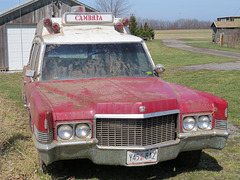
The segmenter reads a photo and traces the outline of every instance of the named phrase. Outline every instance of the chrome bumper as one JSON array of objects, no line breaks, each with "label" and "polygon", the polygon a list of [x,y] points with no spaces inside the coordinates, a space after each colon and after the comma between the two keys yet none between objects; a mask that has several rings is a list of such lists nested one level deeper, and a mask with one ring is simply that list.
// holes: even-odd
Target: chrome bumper
[{"label": "chrome bumper", "polygon": [[41,158],[46,165],[50,164],[55,161],[59,160],[76,159],[80,159],[87,158],[91,160],[94,164],[114,165],[131,166],[135,166],[137,165],[127,165],[127,150],[144,150],[158,148],[158,159],[156,163],[138,164],[137,166],[141,166],[155,164],[159,162],[170,160],[176,158],[180,152],[187,151],[204,149],[209,148],[218,149],[222,149],[226,144],[229,132],[225,130],[214,130],[214,131],[191,133],[179,133],[177,140],[145,147],[100,147],[96,144],[98,143],[97,139],[92,139],[84,141],[76,141],[64,142],[54,141],[49,144],[42,144],[37,141],[34,134],[32,138]]}]

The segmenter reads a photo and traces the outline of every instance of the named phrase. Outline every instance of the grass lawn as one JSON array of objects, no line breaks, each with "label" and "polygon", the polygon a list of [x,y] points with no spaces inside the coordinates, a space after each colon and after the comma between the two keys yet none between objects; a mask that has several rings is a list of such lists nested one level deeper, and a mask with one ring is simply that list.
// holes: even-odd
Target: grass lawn
[{"label": "grass lawn", "polygon": [[[42,174],[39,170],[37,163],[37,153],[32,141],[30,129],[28,123],[28,115],[21,101],[21,74],[0,74],[0,120],[1,124],[0,129],[0,179],[88,179],[181,179],[204,179],[208,180],[223,179],[240,179],[240,139],[238,136],[230,138],[226,147],[222,150],[204,150],[201,161],[198,167],[194,168],[175,168],[171,162],[165,162],[155,166],[130,168],[113,166],[97,166],[88,161],[81,160],[67,161],[62,162],[65,168],[61,171],[56,168],[48,174]],[[186,65],[199,64],[215,62],[225,62],[234,61],[233,59],[195,53],[165,47],[158,39],[147,43],[149,49],[155,62],[166,65],[167,71],[161,76],[164,80],[184,85],[216,95],[226,99],[229,104],[229,120],[240,128],[240,116],[238,111],[240,102],[239,90],[240,88],[240,71],[208,71],[204,70],[196,71],[185,71],[177,72],[168,69],[179,68]],[[61,163],[55,163],[56,167]]]},{"label": "grass lawn", "polygon": [[211,41],[212,34],[212,30],[210,29],[203,29],[197,30],[199,29],[193,30],[186,29],[188,30],[158,30],[154,31],[155,33],[155,39],[195,39],[207,41]]}]

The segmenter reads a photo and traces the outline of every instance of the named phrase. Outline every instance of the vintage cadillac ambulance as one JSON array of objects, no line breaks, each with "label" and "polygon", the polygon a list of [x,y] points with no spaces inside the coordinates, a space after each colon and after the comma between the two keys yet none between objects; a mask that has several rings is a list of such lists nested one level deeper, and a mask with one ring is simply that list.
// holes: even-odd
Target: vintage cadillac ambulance
[{"label": "vintage cadillac ambulance", "polygon": [[153,76],[154,63],[146,46],[142,39],[129,34],[128,29],[129,20],[127,18],[119,19],[114,18],[111,13],[96,12],[92,13],[82,12],[70,12],[64,14],[62,18],[45,18],[38,23],[32,46],[29,63],[24,68],[22,86],[22,96],[25,106],[29,112],[30,126],[33,133],[32,138],[38,151],[40,165],[43,170],[52,162],[60,160],[89,158],[93,163],[108,165],[137,166],[153,165],[163,161],[174,159],[183,164],[191,166],[198,164],[203,149],[207,148],[222,149],[225,145],[228,137],[227,124],[228,115],[227,111],[228,105],[225,100],[210,94],[176,84],[166,82],[160,78]]}]

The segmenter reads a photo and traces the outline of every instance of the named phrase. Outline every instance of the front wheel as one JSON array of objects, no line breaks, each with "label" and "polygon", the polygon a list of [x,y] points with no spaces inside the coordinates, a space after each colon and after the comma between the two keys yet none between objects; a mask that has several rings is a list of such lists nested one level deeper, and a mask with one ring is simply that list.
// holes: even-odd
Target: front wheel
[{"label": "front wheel", "polygon": [[195,167],[199,164],[202,152],[202,150],[194,150],[196,151],[191,151],[181,152],[175,160],[175,163],[177,167]]},{"label": "front wheel", "polygon": [[33,133],[33,126],[32,119],[30,113],[29,114],[29,123],[31,132]]}]

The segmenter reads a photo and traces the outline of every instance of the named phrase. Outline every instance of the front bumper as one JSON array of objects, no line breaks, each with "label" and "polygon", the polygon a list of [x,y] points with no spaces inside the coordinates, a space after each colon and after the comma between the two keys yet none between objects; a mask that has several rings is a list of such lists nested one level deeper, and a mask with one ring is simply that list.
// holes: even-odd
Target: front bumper
[{"label": "front bumper", "polygon": [[[229,132],[225,130],[214,130],[212,131],[192,133],[179,133],[177,140],[167,142],[151,146],[141,147],[100,147],[96,144],[98,143],[97,139],[92,139],[84,141],[71,141],[67,142],[59,141],[54,141],[49,144],[42,144],[37,141],[34,134],[33,136],[33,140],[36,147],[41,158],[46,165],[50,164],[55,161],[59,160],[78,159],[90,159],[93,163],[97,164],[110,165],[135,166],[141,166],[155,164],[159,162],[170,160],[176,158],[180,152],[187,151],[197,150],[209,148],[218,149],[222,149],[226,144]],[[153,149],[158,147],[158,155],[157,162],[153,163],[142,164],[132,165],[127,165],[127,150],[142,150]]]}]

